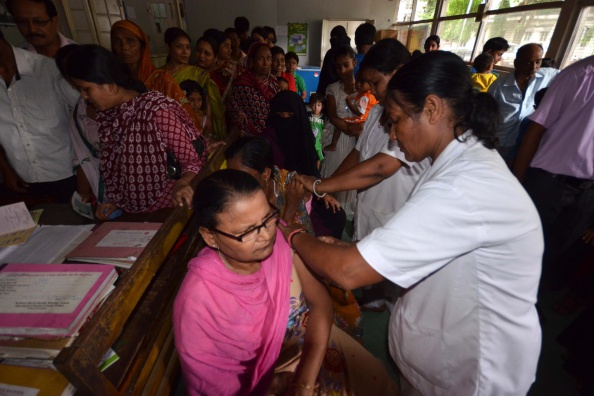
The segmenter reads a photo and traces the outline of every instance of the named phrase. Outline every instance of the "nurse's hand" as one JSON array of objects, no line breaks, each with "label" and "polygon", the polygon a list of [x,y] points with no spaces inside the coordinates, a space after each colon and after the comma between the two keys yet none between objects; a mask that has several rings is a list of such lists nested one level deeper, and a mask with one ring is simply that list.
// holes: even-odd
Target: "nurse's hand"
[{"label": "nurse's hand", "polygon": [[322,199],[324,202],[326,208],[332,208],[333,212],[334,213],[335,213],[341,209],[340,203],[331,195],[330,194],[326,194]]}]

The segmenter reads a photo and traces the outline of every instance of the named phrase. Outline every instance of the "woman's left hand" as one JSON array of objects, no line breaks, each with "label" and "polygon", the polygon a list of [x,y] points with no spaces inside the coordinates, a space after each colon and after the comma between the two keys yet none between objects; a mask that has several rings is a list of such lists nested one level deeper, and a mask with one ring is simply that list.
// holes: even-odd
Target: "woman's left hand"
[{"label": "woman's left hand", "polygon": [[95,215],[98,219],[103,221],[107,221],[110,215],[118,209],[116,205],[113,203],[102,203],[97,206],[96,210]]},{"label": "woman's left hand", "polygon": [[305,196],[305,190],[303,185],[295,175],[290,181],[286,191],[286,203],[285,212],[295,212],[294,215],[299,207]]},{"label": "woman's left hand", "polygon": [[173,200],[176,206],[183,206],[185,202],[190,210],[192,207],[192,202],[194,193],[194,189],[190,186],[188,182],[182,178],[182,179],[177,180],[173,188],[172,193]]},{"label": "woman's left hand", "polygon": [[207,144],[206,148],[209,155],[216,151],[218,147],[222,146],[226,144],[225,141],[210,139],[212,138],[207,138],[206,140]]},{"label": "woman's left hand", "polygon": [[274,374],[272,381],[270,385],[266,394],[267,396],[278,395],[285,395],[290,390],[289,385],[291,384],[294,374],[293,372],[280,372]]}]

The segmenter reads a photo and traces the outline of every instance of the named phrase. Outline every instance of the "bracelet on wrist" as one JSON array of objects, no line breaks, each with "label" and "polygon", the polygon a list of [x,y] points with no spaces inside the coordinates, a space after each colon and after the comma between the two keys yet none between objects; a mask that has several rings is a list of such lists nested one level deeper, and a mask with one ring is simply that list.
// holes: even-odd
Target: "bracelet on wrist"
[{"label": "bracelet on wrist", "polygon": [[311,386],[310,385],[298,382],[297,383],[293,383],[288,387],[291,388],[301,388],[306,390],[312,393],[313,395],[314,391],[314,388]]},{"label": "bracelet on wrist", "polygon": [[302,229],[296,229],[290,233],[287,239],[287,241],[292,250],[293,249],[294,249],[293,243],[292,242],[295,235],[306,232],[306,230]]},{"label": "bracelet on wrist", "polygon": [[318,179],[314,181],[312,185],[312,190],[315,195],[319,198],[321,198],[325,197],[327,193],[319,194],[316,189],[316,187],[322,180],[320,179]]}]

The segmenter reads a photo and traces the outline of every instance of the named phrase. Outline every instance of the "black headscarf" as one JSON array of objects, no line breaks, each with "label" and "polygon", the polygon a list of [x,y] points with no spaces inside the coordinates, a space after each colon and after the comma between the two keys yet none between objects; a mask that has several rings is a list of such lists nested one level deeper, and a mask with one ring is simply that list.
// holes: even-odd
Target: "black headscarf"
[{"label": "black headscarf", "polygon": [[[315,147],[315,140],[303,101],[299,95],[291,91],[280,91],[270,102],[270,113],[267,122],[267,126],[273,128],[275,132],[276,143],[284,158],[284,169],[291,171],[296,171],[299,173],[319,177],[319,171],[316,164],[318,157]],[[294,114],[289,118],[284,118],[277,115],[278,112],[289,112]]]},{"label": "black headscarf", "polygon": [[327,52],[324,58],[316,93],[324,95],[326,90],[327,86],[339,80],[334,60],[334,52],[339,48],[346,45],[350,46],[351,39],[347,34],[346,30],[342,25],[338,25],[331,30],[331,36],[330,41],[331,47]]}]

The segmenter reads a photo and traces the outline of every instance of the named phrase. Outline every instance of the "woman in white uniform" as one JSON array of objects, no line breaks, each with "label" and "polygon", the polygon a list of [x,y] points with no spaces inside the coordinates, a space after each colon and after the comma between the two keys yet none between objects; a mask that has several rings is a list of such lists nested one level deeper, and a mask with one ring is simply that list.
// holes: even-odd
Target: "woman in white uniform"
[{"label": "woman in white uniform", "polygon": [[291,233],[291,229],[283,229],[291,245],[313,269],[348,289],[369,285],[387,279],[407,289],[392,311],[389,336],[390,351],[402,374],[403,394],[444,395],[525,395],[534,379],[540,350],[541,333],[535,306],[543,248],[542,232],[538,214],[530,199],[494,149],[496,139],[494,134],[498,118],[497,105],[489,95],[473,92],[468,68],[459,57],[449,52],[437,51],[422,55],[402,67],[391,80],[385,104],[387,116],[392,124],[390,138],[397,141],[407,160],[418,162],[428,157],[433,164],[421,177],[404,206],[382,226],[353,246],[328,238],[321,241],[302,233]]}]

